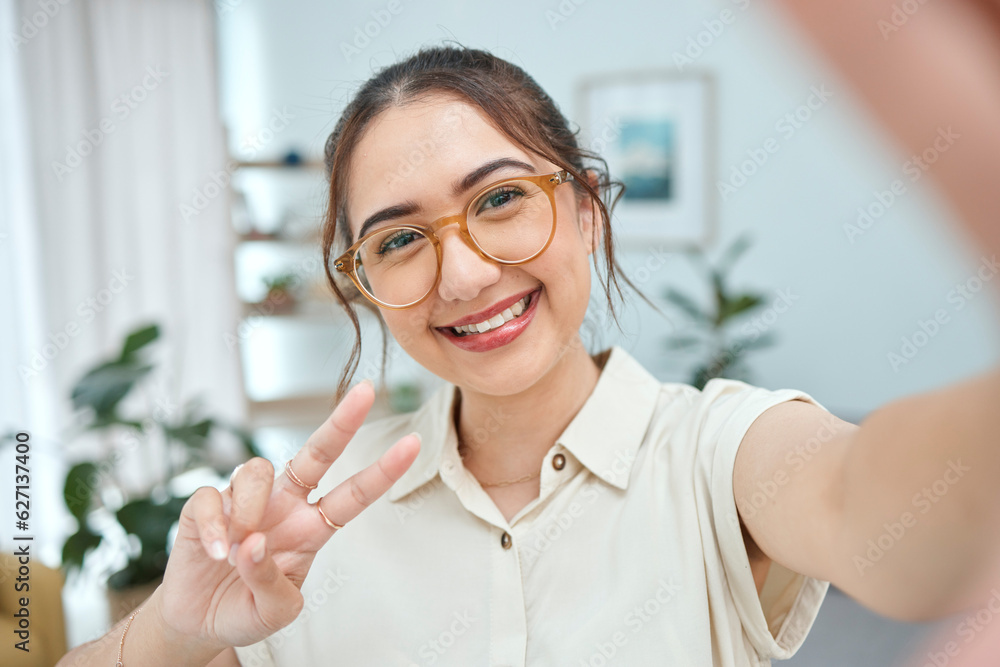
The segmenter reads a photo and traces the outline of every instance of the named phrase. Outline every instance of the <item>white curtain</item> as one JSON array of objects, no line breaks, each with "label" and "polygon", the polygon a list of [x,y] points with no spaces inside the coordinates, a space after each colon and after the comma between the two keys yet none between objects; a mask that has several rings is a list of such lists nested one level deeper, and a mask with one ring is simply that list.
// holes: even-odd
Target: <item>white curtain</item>
[{"label": "white curtain", "polygon": [[[0,305],[7,320],[0,335],[0,434],[11,428],[31,429],[36,441],[64,444],[72,419],[68,390],[88,366],[118,351],[124,333],[148,321],[162,325],[157,360],[161,371],[148,396],[161,418],[176,417],[184,400],[200,396],[208,413],[239,423],[246,417],[238,353],[226,344],[227,334],[236,334],[239,313],[232,268],[235,238],[229,216],[227,157],[217,98],[214,8],[207,0],[45,0],[3,0],[2,116],[0,256]],[[62,473],[50,466],[35,473],[52,487],[62,483]],[[39,528],[58,542],[66,526],[51,520]]]}]

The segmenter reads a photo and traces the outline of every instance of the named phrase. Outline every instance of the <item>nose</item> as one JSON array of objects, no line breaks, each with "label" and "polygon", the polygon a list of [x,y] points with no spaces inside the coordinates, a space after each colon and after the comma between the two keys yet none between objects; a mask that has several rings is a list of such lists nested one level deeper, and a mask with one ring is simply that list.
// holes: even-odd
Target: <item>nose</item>
[{"label": "nose", "polygon": [[453,227],[439,233],[442,251],[441,277],[438,287],[439,296],[445,301],[461,300],[466,301],[474,299],[483,289],[498,282],[501,276],[501,265],[485,258],[466,242],[457,228]]}]

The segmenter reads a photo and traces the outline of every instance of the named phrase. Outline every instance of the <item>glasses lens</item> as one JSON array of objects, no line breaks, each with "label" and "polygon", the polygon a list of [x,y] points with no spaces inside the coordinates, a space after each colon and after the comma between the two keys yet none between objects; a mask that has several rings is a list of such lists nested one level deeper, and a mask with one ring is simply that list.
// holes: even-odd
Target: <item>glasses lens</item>
[{"label": "glasses lens", "polygon": [[393,227],[372,236],[360,248],[356,257],[356,270],[359,280],[369,295],[389,306],[405,306],[420,300],[432,289],[437,277],[438,266],[435,248],[431,241],[420,229],[407,227]]},{"label": "glasses lens", "polygon": [[541,251],[549,240],[554,227],[554,219],[552,207],[549,197],[539,186],[529,181],[514,180],[499,184],[477,198],[469,208],[467,218],[469,232],[483,251],[494,258],[505,261],[521,261],[532,257]]}]

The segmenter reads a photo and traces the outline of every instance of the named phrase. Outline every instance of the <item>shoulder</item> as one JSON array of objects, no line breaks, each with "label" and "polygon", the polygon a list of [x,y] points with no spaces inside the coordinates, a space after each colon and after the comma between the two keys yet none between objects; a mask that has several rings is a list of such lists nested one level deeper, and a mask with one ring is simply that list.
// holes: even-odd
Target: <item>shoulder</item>
[{"label": "shoulder", "polygon": [[[826,414],[825,408],[806,392],[787,388],[773,390],[732,379],[718,378],[710,380],[702,389],[684,383],[663,382],[659,384],[656,403],[645,439],[656,449],[669,449],[669,458],[682,457],[701,461],[700,467],[724,476],[730,474],[737,452],[751,428],[762,415],[791,410],[808,403],[816,413]],[[770,419],[766,431],[772,433],[774,420]],[[795,404],[791,409],[785,405],[790,403]]]}]

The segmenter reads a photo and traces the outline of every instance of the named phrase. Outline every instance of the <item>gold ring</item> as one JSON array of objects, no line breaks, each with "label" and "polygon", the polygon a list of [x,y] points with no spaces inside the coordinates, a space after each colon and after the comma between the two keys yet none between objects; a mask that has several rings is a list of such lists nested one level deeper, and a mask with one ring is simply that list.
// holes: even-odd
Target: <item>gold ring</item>
[{"label": "gold ring", "polygon": [[328,526],[336,531],[343,528],[344,526],[336,524],[329,519],[323,511],[320,505],[320,502],[316,502],[316,507],[319,513],[323,520]]},{"label": "gold ring", "polygon": [[308,485],[301,481],[293,471],[290,464],[292,460],[287,460],[285,466],[285,470],[290,480],[295,484],[300,487],[310,490],[317,488],[318,485]]}]

